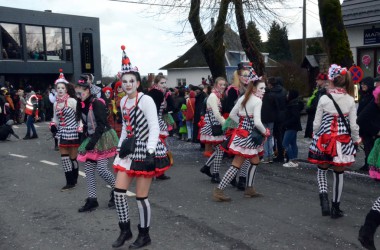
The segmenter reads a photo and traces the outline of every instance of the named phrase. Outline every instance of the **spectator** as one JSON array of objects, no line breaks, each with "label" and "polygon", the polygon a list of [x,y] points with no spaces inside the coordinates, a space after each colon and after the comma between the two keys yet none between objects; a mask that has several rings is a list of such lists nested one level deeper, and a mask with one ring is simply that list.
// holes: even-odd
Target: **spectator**
[{"label": "spectator", "polygon": [[[185,92],[184,88],[178,88],[178,93],[174,98],[174,111],[173,118],[175,119],[177,127],[177,129],[179,129],[179,124],[181,121],[177,118],[179,117],[178,113],[179,113],[183,104],[185,104],[186,106]],[[177,131],[177,132],[179,136],[178,130]]]},{"label": "spectator", "polygon": [[283,124],[286,118],[286,113],[287,93],[285,89],[282,85],[283,85],[283,81],[281,77],[276,77],[276,80],[274,81],[274,85],[271,91],[273,94],[276,103],[277,111],[277,112],[274,124],[273,133],[276,143],[277,152],[277,156],[275,160],[277,162],[283,162],[284,160],[284,152],[282,144],[283,136],[284,133],[283,128]]},{"label": "spectator", "polygon": [[319,100],[322,95],[326,94],[326,90],[328,79],[327,74],[323,73],[319,73],[317,77],[316,78],[316,87],[312,95],[309,99],[306,106],[307,106],[306,111],[308,115],[304,138],[312,138],[313,124],[317,107]]},{"label": "spectator", "polygon": [[294,90],[290,90],[288,94],[287,99],[286,119],[283,125],[285,130],[283,142],[283,146],[286,150],[288,156],[289,162],[282,165],[285,167],[298,167],[298,163],[295,161],[298,157],[297,134],[298,131],[302,131],[302,129],[300,117],[300,113],[303,108],[303,103],[298,99],[299,95],[298,91]]},{"label": "spectator", "polygon": [[186,117],[187,137],[187,142],[188,142],[192,141],[193,131],[193,123],[195,111],[195,93],[192,89],[189,94],[189,98],[187,100],[186,104],[187,108]]},{"label": "spectator", "polygon": [[196,88],[195,105],[195,107],[193,123],[193,132],[192,139],[193,137],[193,142],[199,142],[198,138],[199,130],[198,124],[200,120],[202,114],[202,110],[204,102],[208,95],[207,89],[206,87],[205,89],[203,85],[201,85]]},{"label": "spectator", "polygon": [[264,143],[264,155],[262,163],[272,163],[273,161],[273,129],[274,123],[276,119],[277,109],[275,98],[271,90],[272,89],[276,79],[272,77],[268,79],[268,83],[266,92],[263,98],[261,117],[264,127],[270,130],[270,134],[267,139]]},{"label": "spectator", "polygon": [[371,77],[366,77],[361,81],[360,85],[361,89],[359,92],[360,97],[358,105],[357,114],[358,116],[365,107],[367,105],[372,102],[373,102],[374,98],[374,97],[372,94],[372,93],[374,89],[374,79]]},{"label": "spectator", "polygon": [[187,107],[186,104],[182,104],[180,113],[179,111],[178,114],[179,125],[178,123],[179,129],[179,140],[186,140],[185,138],[187,133],[186,120]]},{"label": "spectator", "polygon": [[19,104],[18,117],[18,121],[16,121],[20,124],[24,122],[25,120],[25,112],[26,102],[24,96],[24,90],[20,89],[19,89],[16,94],[19,98]]}]

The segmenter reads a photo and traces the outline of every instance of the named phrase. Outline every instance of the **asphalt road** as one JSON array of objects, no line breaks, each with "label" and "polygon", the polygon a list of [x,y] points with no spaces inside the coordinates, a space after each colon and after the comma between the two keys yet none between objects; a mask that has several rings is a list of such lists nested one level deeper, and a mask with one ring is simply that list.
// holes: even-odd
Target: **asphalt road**
[{"label": "asphalt road", "polygon": [[[341,208],[346,213],[346,217],[336,220],[322,216],[320,211],[315,166],[302,162],[298,168],[290,169],[285,168],[280,164],[260,165],[256,177],[256,189],[265,196],[253,199],[243,198],[243,193],[231,187],[226,188],[226,193],[234,199],[229,203],[214,202],[211,197],[214,186],[206,176],[201,174],[199,170],[206,160],[202,155],[198,144],[183,142],[169,137],[169,143],[174,155],[175,164],[167,173],[172,179],[165,181],[154,181],[149,197],[152,208],[151,234],[152,244],[144,249],[313,249],[362,249],[357,239],[358,230],[371,206],[380,194],[379,189],[380,182],[375,182],[363,174],[346,173]],[[58,152],[53,151],[53,141],[48,139],[50,135],[47,128],[47,123],[38,123],[39,139],[26,141],[13,138],[9,141],[0,143],[0,249],[112,249],[111,245],[118,235],[116,210],[106,208],[110,190],[102,179],[98,177],[98,200],[100,205],[98,209],[89,213],[78,213],[77,209],[83,205],[87,194],[85,179],[80,178],[76,189],[66,192],[60,192],[60,188],[64,185],[64,176]],[[129,199],[130,215],[134,239],[137,234],[138,214],[135,198],[131,192]],[[309,141],[303,139],[300,132],[299,148],[299,158],[305,160]],[[25,125],[21,125],[14,129],[22,138],[26,130]],[[351,170],[357,169],[362,165],[363,155],[359,151],[358,161]],[[332,173],[328,173],[330,199],[332,188]],[[225,159],[221,171],[225,171],[230,163],[230,159]],[[375,244],[380,246],[380,239],[376,237]],[[128,249],[128,242],[121,249]],[[134,185],[130,191],[134,193]]]}]

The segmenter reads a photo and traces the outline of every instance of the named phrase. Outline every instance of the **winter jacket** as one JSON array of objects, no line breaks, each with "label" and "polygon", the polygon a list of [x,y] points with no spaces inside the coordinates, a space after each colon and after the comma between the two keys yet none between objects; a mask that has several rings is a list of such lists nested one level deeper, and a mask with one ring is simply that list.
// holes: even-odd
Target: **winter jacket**
[{"label": "winter jacket", "polygon": [[358,126],[359,124],[359,132],[360,136],[376,137],[380,130],[380,109],[377,104],[373,101],[372,101],[362,110],[358,116],[357,121]]},{"label": "winter jacket", "polygon": [[283,124],[285,130],[291,130],[302,131],[302,129],[300,117],[300,113],[303,107],[302,101],[301,104],[298,98],[297,98],[288,102],[287,106],[286,107],[286,119]]},{"label": "winter jacket", "polygon": [[272,123],[276,121],[276,115],[278,111],[278,107],[277,107],[274,94],[269,90],[267,90],[262,100],[263,104],[262,102],[261,121],[264,123]]},{"label": "winter jacket", "polygon": [[285,89],[281,86],[279,85],[275,85],[270,91],[273,95],[276,105],[277,110],[276,115],[275,122],[281,123],[285,121],[286,117],[286,111],[287,103],[286,99],[287,93]]},{"label": "winter jacket", "polygon": [[186,117],[186,121],[193,121],[195,112],[195,93],[194,91],[190,91],[189,97],[186,103],[187,108]]}]

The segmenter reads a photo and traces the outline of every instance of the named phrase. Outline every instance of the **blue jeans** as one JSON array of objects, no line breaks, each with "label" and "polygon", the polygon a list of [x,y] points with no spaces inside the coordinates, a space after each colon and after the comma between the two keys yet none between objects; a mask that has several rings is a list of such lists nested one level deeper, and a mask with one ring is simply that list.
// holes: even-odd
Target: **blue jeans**
[{"label": "blue jeans", "polygon": [[26,135],[33,136],[29,134],[31,133],[30,132],[32,129],[33,135],[37,135],[36,130],[34,124],[34,117],[32,115],[28,115],[27,117],[27,121],[26,123],[27,127],[27,131]]},{"label": "blue jeans", "polygon": [[270,135],[264,143],[264,159],[271,158],[273,155],[273,128],[274,124],[273,122],[271,123],[267,123],[263,124],[264,126],[270,130]]},{"label": "blue jeans", "polygon": [[297,136],[297,132],[299,131],[293,130],[286,130],[284,134],[283,142],[283,146],[286,151],[288,155],[289,160],[296,159],[298,156]]},{"label": "blue jeans", "polygon": [[188,139],[192,139],[193,129],[193,121],[186,121],[186,125],[187,129]]}]

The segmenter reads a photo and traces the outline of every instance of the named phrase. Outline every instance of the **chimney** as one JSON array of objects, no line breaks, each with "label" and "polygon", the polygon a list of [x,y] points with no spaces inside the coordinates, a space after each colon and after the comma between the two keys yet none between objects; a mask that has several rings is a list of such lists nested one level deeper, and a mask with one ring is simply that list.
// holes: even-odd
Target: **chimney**
[{"label": "chimney", "polygon": [[212,16],[211,21],[211,30],[213,30],[215,26],[215,20]]}]

